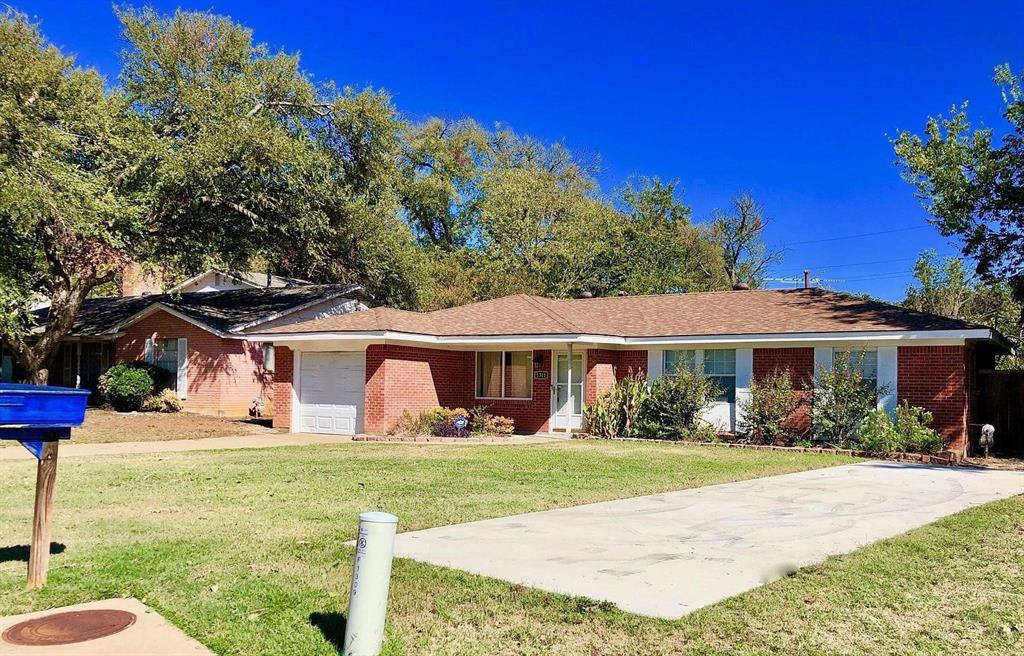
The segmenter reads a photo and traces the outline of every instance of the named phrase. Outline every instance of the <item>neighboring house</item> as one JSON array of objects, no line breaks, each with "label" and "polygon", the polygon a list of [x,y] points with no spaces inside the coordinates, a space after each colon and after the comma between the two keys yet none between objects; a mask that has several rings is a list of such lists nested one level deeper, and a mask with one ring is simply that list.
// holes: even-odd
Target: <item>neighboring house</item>
[{"label": "neighboring house", "polygon": [[[866,378],[888,391],[878,402],[891,410],[901,398],[935,413],[935,425],[953,449],[963,452],[971,413],[974,378],[979,366],[991,368],[994,357],[1009,350],[1004,337],[986,327],[819,289],[741,291],[563,300],[518,295],[427,313],[378,308],[281,326],[259,326],[246,330],[247,337],[276,345],[274,425],[301,431],[349,434],[387,432],[406,410],[414,413],[433,406],[488,406],[491,412],[513,418],[519,432],[573,431],[583,427],[582,409],[632,371],[654,378],[691,366],[712,375],[724,392],[706,415],[721,431],[734,430],[742,418],[738,401],[749,395],[750,380],[782,368],[791,372],[796,394],[811,380],[817,367],[829,367],[836,352],[854,351]],[[790,421],[799,430],[807,430],[810,416],[805,411]]]},{"label": "neighboring house", "polygon": [[[244,416],[259,398],[270,411],[274,362],[273,344],[249,342],[240,331],[260,327],[280,328],[288,324],[364,309],[359,299],[360,287],[349,285],[306,285],[298,287],[263,287],[187,293],[87,299],[49,372],[51,384],[94,389],[99,376],[113,364],[144,360],[174,373],[175,389],[188,411],[229,416]],[[37,310],[39,322],[44,321],[48,307]]]},{"label": "neighboring house", "polygon": [[282,288],[304,286],[312,284],[308,281],[266,273],[250,272],[240,272],[232,273],[217,269],[210,269],[167,290],[168,293],[178,293],[224,291],[235,289],[268,288]]}]

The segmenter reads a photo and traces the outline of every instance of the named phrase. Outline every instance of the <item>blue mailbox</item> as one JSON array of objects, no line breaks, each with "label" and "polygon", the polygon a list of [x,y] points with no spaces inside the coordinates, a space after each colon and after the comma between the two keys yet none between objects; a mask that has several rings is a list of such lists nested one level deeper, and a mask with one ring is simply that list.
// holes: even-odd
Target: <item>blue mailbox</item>
[{"label": "blue mailbox", "polygon": [[70,437],[71,428],[83,424],[89,390],[59,387],[16,384],[0,384],[0,439],[20,441],[38,460],[32,534],[28,567],[28,586],[33,589],[43,586],[46,581],[50,548],[49,536],[56,476],[58,441]]},{"label": "blue mailbox", "polygon": [[19,441],[40,460],[44,442],[69,438],[71,428],[81,425],[84,419],[85,409],[89,394],[89,390],[60,387],[17,384],[0,384],[0,439]]}]

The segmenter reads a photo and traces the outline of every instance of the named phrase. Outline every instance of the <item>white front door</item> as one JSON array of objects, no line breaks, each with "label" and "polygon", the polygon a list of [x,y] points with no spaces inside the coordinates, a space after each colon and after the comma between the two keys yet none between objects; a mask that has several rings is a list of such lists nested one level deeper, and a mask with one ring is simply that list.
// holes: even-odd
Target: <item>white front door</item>
[{"label": "white front door", "polygon": [[584,389],[583,354],[575,352],[572,356],[571,367],[568,353],[560,353],[555,355],[554,378],[552,389],[552,430],[581,430],[583,425],[582,409]]},{"label": "white front door", "polygon": [[299,430],[303,432],[353,435],[362,431],[364,400],[364,354],[360,352],[303,352],[300,357],[299,376]]}]

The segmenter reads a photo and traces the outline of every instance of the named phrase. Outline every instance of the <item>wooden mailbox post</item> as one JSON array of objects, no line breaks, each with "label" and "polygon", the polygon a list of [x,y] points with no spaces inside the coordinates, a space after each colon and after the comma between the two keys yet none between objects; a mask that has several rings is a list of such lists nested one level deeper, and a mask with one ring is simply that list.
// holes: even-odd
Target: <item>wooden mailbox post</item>
[{"label": "wooden mailbox post", "polygon": [[50,529],[53,506],[59,440],[69,438],[72,427],[80,425],[84,419],[85,406],[89,394],[88,390],[43,386],[0,384],[0,439],[17,440],[38,459],[32,532],[28,568],[27,584],[29,588],[40,588],[46,583],[50,549]]}]

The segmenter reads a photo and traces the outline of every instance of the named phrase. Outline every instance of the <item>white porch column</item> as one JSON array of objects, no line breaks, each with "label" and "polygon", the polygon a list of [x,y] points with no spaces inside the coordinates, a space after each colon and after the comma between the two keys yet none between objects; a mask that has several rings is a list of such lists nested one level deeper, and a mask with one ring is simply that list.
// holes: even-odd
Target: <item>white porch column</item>
[{"label": "white porch column", "polygon": [[886,393],[878,395],[878,407],[883,408],[890,413],[894,413],[897,407],[898,399],[897,381],[898,377],[898,347],[877,347],[877,383],[880,390],[885,389]]},{"label": "white porch column", "polygon": [[735,419],[735,429],[739,430],[743,425],[743,404],[749,401],[751,396],[750,387],[753,371],[753,348],[748,348],[736,349],[736,400],[734,413]]}]

